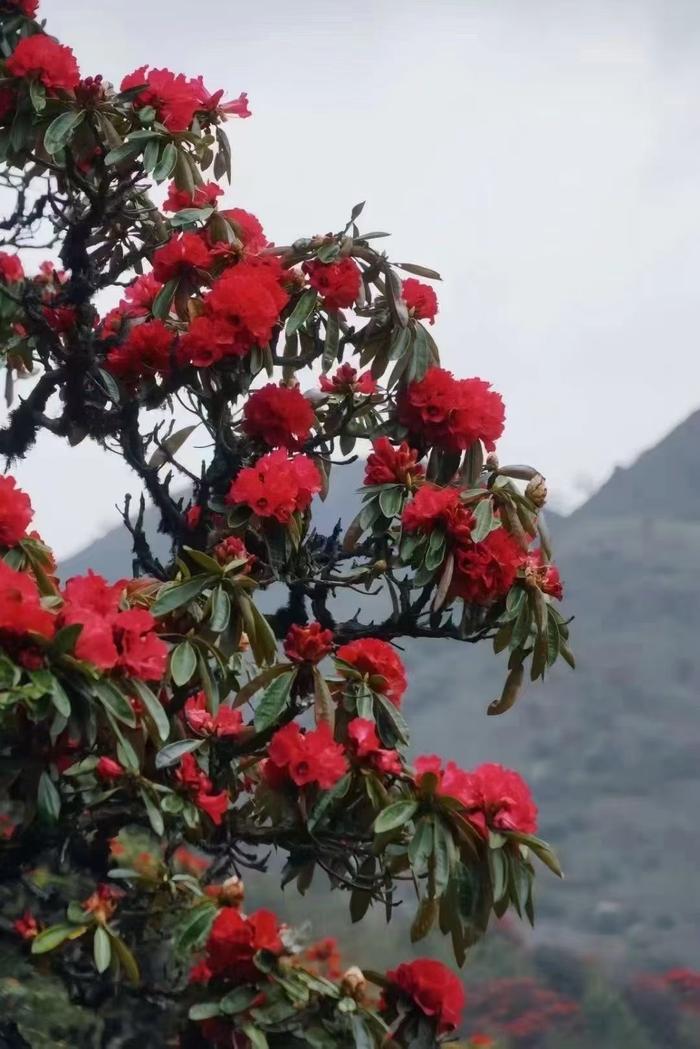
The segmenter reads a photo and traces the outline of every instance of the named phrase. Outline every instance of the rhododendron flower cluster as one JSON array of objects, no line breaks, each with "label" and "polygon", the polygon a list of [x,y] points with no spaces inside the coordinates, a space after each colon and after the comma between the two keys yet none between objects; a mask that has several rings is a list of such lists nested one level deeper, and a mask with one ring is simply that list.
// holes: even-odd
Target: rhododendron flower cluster
[{"label": "rhododendron flower cluster", "polygon": [[126,382],[134,384],[141,378],[170,374],[175,355],[175,340],[173,332],[160,320],[155,319],[141,323],[132,328],[123,342],[118,346],[110,350],[107,356],[107,365],[114,374]]},{"label": "rhododendron flower cluster", "polygon": [[11,254],[0,250],[0,280],[7,284],[16,283],[24,279],[25,274],[21,260],[17,254]]},{"label": "rhododendron flower cluster", "polygon": [[25,537],[27,528],[34,516],[30,497],[16,485],[15,479],[9,475],[0,476],[0,546],[12,547]]},{"label": "rhododendron flower cluster", "polygon": [[436,294],[433,288],[414,278],[407,278],[402,283],[402,295],[406,305],[416,318],[429,320],[430,324],[434,324],[436,315],[438,311],[438,302]]},{"label": "rhododendron flower cluster", "polygon": [[407,685],[407,681],[404,666],[395,648],[381,639],[368,637],[355,640],[339,647],[336,653],[339,672],[343,675],[347,674],[346,664],[360,675],[367,678],[371,687],[385,695],[394,705],[399,706]]},{"label": "rhododendron flower cluster", "polygon": [[217,794],[213,794],[213,785],[211,780],[199,767],[193,754],[187,752],[181,759],[180,764],[175,773],[175,780],[192,798],[197,808],[206,813],[216,826],[220,825],[229,806],[229,796],[227,791],[223,790]]},{"label": "rhododendron flower cluster", "polygon": [[169,184],[166,200],[163,205],[163,211],[177,212],[189,208],[195,208],[216,207],[217,201],[223,194],[221,187],[216,182],[208,182],[201,186],[196,186],[192,192],[179,189],[174,182]]},{"label": "rhododendron flower cluster", "polygon": [[52,637],[55,631],[56,617],[42,606],[40,596],[35,580],[28,574],[14,570],[4,561],[0,559],[0,634],[6,634],[16,638],[21,638],[28,634],[36,634],[46,638]]},{"label": "rhododendron flower cluster", "polygon": [[334,742],[331,730],[327,723],[323,722],[313,731],[303,732],[295,721],[277,730],[269,745],[267,760],[264,767],[265,777],[272,786],[278,787],[290,780],[299,788],[316,783],[321,789],[330,789],[343,775],[348,767],[342,746]]},{"label": "rhododendron flower cluster", "polygon": [[268,384],[250,395],[245,405],[243,428],[249,437],[261,441],[271,447],[298,448],[308,437],[315,418],[314,410],[298,388]]},{"label": "rhododendron flower cluster", "polygon": [[313,497],[321,488],[321,480],[318,469],[312,460],[303,455],[296,455],[290,458],[284,449],[279,449],[260,458],[254,466],[242,469],[232,484],[226,499],[229,504],[241,503],[246,505],[260,518],[272,517],[281,523],[286,523],[293,512],[307,510]]},{"label": "rhododendron flower cluster", "polygon": [[228,340],[226,353],[222,350],[221,357],[229,353],[240,356],[244,355],[254,346],[263,346],[269,341],[272,331],[289,299],[282,285],[283,274],[278,260],[273,257],[249,257],[225,271],[214,283],[204,302],[207,317],[219,327],[219,342],[223,343],[223,329],[227,332]]},{"label": "rhododendron flower cluster", "polygon": [[212,96],[204,86],[202,78],[189,79],[182,74],[175,74],[167,69],[150,69],[145,64],[123,78],[120,91],[126,92],[140,87],[144,89],[135,96],[134,104],[137,108],[151,106],[156,110],[159,119],[171,132],[186,131],[191,125],[196,112],[212,113],[219,111],[241,117],[251,116],[247,103],[247,97],[244,93],[234,102],[219,106],[222,91]]},{"label": "rhododendron flower cluster", "polygon": [[223,209],[222,214],[232,225],[237,236],[242,243],[247,253],[256,254],[262,251],[269,243],[265,235],[262,224],[256,216],[242,208]]},{"label": "rhododendron flower cluster", "polygon": [[563,600],[563,585],[559,570],[556,565],[545,562],[543,550],[539,548],[534,554],[528,555],[525,564],[525,571],[526,577],[531,576],[540,590],[544,593],[559,600]]},{"label": "rhododendron flower cluster", "polygon": [[75,653],[78,658],[104,670],[123,669],[126,673],[152,681],[160,679],[165,669],[168,650],[167,645],[155,633],[156,621],[148,610],[136,608],[122,609],[121,605],[124,592],[124,581],[111,585],[98,575],[90,571],[87,576],[71,578],[66,584],[61,619],[64,625],[78,624],[82,627],[75,644]]},{"label": "rhododendron flower cluster", "polygon": [[346,363],[339,367],[333,376],[322,375],[319,380],[321,389],[324,393],[343,395],[356,394],[369,396],[377,390],[377,384],[370,371],[358,375],[357,369]]},{"label": "rhododendron flower cluster", "polygon": [[434,1020],[440,1033],[454,1030],[460,1024],[462,1012],[466,1003],[466,996],[460,979],[440,961],[426,958],[418,958],[410,962],[401,964],[394,970],[387,973],[387,978],[390,982],[390,990],[396,989],[414,1002],[424,1014]]},{"label": "rhododendron flower cluster", "polygon": [[327,264],[316,260],[304,264],[303,268],[308,277],[310,286],[323,297],[323,302],[326,308],[333,311],[350,307],[354,304],[359,294],[361,285],[361,273],[356,263],[351,258],[344,258]]},{"label": "rhododendron flower cluster", "polygon": [[196,978],[200,980],[215,977],[226,979],[235,983],[254,982],[260,977],[260,971],[254,963],[255,954],[262,950],[275,954],[281,954],[283,950],[278,921],[275,915],[268,910],[261,909],[246,918],[237,907],[225,906],[220,908],[212,925],[206,945],[204,966],[198,970]]},{"label": "rhododendron flower cluster", "polygon": [[399,398],[399,419],[416,439],[426,445],[439,447],[447,451],[465,450],[479,439],[490,452],[494,450],[496,441],[504,431],[505,409],[500,395],[491,389],[490,384],[478,378],[455,379],[451,372],[438,367],[431,367],[422,380],[411,382]]},{"label": "rhododendron flower cluster", "polygon": [[155,252],[153,260],[153,278],[163,284],[172,280],[190,277],[198,281],[204,274],[197,271],[207,271],[212,263],[212,256],[209,248],[200,235],[186,232],[175,236]]},{"label": "rhododendron flower cluster", "polygon": [[57,90],[70,91],[76,88],[80,79],[80,72],[72,50],[45,34],[41,33],[22,38],[6,62],[5,67],[7,75],[17,78],[36,78],[49,90]]},{"label": "rhododendron flower cluster", "polygon": [[214,548],[213,553],[216,559],[220,564],[225,565],[233,561],[241,560],[247,563],[241,567],[241,571],[248,573],[251,569],[257,558],[248,551],[243,540],[234,536],[229,536],[219,542]]},{"label": "rhododendron flower cluster", "polygon": [[396,750],[383,748],[378,738],[374,722],[358,717],[350,721],[347,728],[347,732],[349,743],[357,758],[367,761],[372,766],[384,774],[399,775],[402,771],[402,765],[400,757]]},{"label": "rhododendron flower cluster", "polygon": [[296,663],[318,663],[332,651],[333,645],[333,632],[329,629],[324,629],[320,623],[314,622],[304,626],[293,624],[287,634],[284,641],[284,652],[289,660]]},{"label": "rhododendron flower cluster", "polygon": [[393,446],[387,437],[380,437],[372,442],[372,451],[368,457],[365,469],[364,481],[365,485],[393,484],[402,484],[410,487],[425,474],[424,468],[418,463],[419,453],[404,441],[397,447]]},{"label": "rhododendron flower cluster", "polygon": [[505,596],[513,584],[517,574],[525,559],[524,552],[516,540],[503,528],[497,528],[479,543],[466,543],[455,548],[455,569],[452,581],[453,593],[468,602],[485,605]]},{"label": "rhododendron flower cluster", "polygon": [[243,727],[243,719],[241,711],[222,704],[215,714],[211,714],[207,705],[207,698],[203,690],[198,693],[187,700],[184,707],[184,717],[189,727],[198,735],[214,735],[221,738],[238,736]]},{"label": "rhododendron flower cluster", "polygon": [[417,784],[420,788],[424,775],[431,774],[437,777],[436,794],[455,798],[461,802],[467,812],[469,820],[483,835],[488,836],[488,830],[503,831],[514,831],[525,834],[533,834],[537,829],[537,811],[529,787],[519,774],[498,764],[484,763],[472,771],[461,770],[453,761],[444,765],[439,757],[431,755],[417,758],[415,764]]}]

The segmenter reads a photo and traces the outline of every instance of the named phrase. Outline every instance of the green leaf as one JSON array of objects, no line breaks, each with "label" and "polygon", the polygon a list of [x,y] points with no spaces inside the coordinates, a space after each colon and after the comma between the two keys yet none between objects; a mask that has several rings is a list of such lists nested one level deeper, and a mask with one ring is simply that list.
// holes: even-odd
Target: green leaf
[{"label": "green leaf", "polygon": [[451,831],[441,819],[437,818],[434,823],[433,869],[432,873],[434,885],[435,895],[440,896],[446,889],[449,882],[453,867],[457,860],[457,851]]},{"label": "green leaf", "polygon": [[522,686],[524,675],[524,669],[522,664],[518,663],[508,673],[500,698],[491,702],[487,709],[488,716],[496,716],[504,713],[511,709],[517,699]]},{"label": "green leaf", "polygon": [[404,490],[403,486],[385,486],[379,494],[379,504],[382,514],[391,521],[401,511],[404,495]]},{"label": "green leaf", "polygon": [[352,773],[346,773],[333,787],[328,790],[321,792],[312,809],[307,819],[307,828],[310,832],[313,831],[331,807],[339,800],[346,795],[352,781]]},{"label": "green leaf", "polygon": [[46,103],[46,90],[44,85],[40,80],[32,78],[29,82],[29,93],[32,106],[36,113],[41,113],[45,109]]},{"label": "green leaf", "polygon": [[131,679],[131,685],[137,694],[154,724],[158,733],[160,739],[163,743],[168,739],[170,732],[170,725],[167,714],[159,700],[147,685],[138,679]]},{"label": "green leaf", "polygon": [[257,691],[266,685],[275,678],[289,671],[291,665],[287,664],[279,664],[265,670],[245,684],[238,693],[232,705],[234,709],[238,708],[248,702]]},{"label": "green leaf", "polygon": [[528,846],[535,854],[556,876],[563,879],[563,873],[557,857],[549,845],[542,840],[532,835],[518,834],[508,836],[514,837],[520,842]]},{"label": "green leaf", "polygon": [[170,657],[170,670],[174,683],[179,686],[184,686],[190,681],[196,669],[197,663],[197,659],[195,650],[189,641],[184,641],[177,645],[172,651]]},{"label": "green leaf", "polygon": [[412,800],[401,800],[392,804],[382,811],[376,818],[374,822],[373,827],[375,834],[385,833],[401,827],[413,817],[418,808],[417,802]]},{"label": "green leaf", "polygon": [[128,979],[133,985],[137,985],[140,981],[140,974],[138,964],[132,952],[123,940],[119,937],[115,935],[111,935],[111,942],[112,948],[118,959]]},{"label": "green leaf", "polygon": [[215,633],[222,633],[227,627],[230,621],[231,605],[228,595],[220,585],[213,591],[212,598],[212,607],[208,627]]},{"label": "green leaf", "polygon": [[205,222],[214,212],[214,207],[205,207],[203,208],[186,208],[179,211],[170,218],[170,223],[172,227],[176,228],[198,222]]},{"label": "green leaf", "polygon": [[[174,278],[163,285],[155,297],[152,304],[151,309],[152,315],[156,318],[163,320],[168,317],[173,299],[177,290],[179,282],[179,278]],[[160,455],[165,462],[166,458],[160,450],[157,450],[151,460],[151,466],[156,455]]]},{"label": "green leaf", "polygon": [[32,941],[31,954],[41,954],[49,952],[67,940],[77,938],[87,930],[87,926],[80,926],[65,924],[57,924],[46,929],[39,933],[36,938]]},{"label": "green leaf", "polygon": [[275,723],[287,706],[291,688],[296,676],[296,670],[291,670],[277,677],[266,689],[255,711],[254,720],[255,731],[259,733],[264,731]]},{"label": "green leaf", "polygon": [[424,938],[430,931],[433,927],[438,917],[439,911],[439,902],[435,899],[425,897],[420,902],[410,930],[410,937],[411,943],[415,943]]},{"label": "green leaf", "polygon": [[93,950],[95,965],[98,972],[103,974],[109,966],[111,959],[111,948],[110,939],[106,931],[101,925],[97,925],[95,929],[93,943]]},{"label": "green leaf", "polygon": [[62,655],[73,651],[75,643],[83,628],[83,624],[77,623],[62,628],[56,634],[51,645],[51,651],[56,655]]},{"label": "green leaf", "polygon": [[355,1049],[375,1049],[376,1043],[374,1038],[369,1031],[363,1018],[355,1012],[350,1018],[351,1028],[354,1040]]},{"label": "green leaf", "polygon": [[168,142],[164,147],[159,160],[153,171],[154,182],[159,183],[170,177],[174,170],[178,156],[176,147],[172,142]]},{"label": "green leaf", "polygon": [[409,861],[414,872],[417,877],[423,875],[427,869],[428,863],[433,851],[434,832],[432,816],[423,816],[417,822],[414,834],[408,848]]},{"label": "green leaf", "polygon": [[243,1033],[247,1036],[251,1044],[251,1049],[269,1049],[269,1044],[266,1035],[258,1028],[250,1024],[246,1024],[242,1028]]},{"label": "green leaf", "polygon": [[338,356],[339,340],[339,325],[337,313],[330,311],[326,318],[326,334],[322,359],[322,370],[325,374],[332,367]]},{"label": "green leaf", "polygon": [[398,743],[408,745],[409,739],[408,725],[397,707],[383,695],[377,693],[376,697],[377,711],[377,723],[380,736],[385,745],[393,747]]},{"label": "green leaf", "polygon": [[121,399],[121,395],[118,383],[108,370],[96,367],[96,371],[99,376],[100,381],[107,395],[112,401],[116,405],[120,404]]},{"label": "green leaf", "polygon": [[210,1019],[221,1015],[220,1002],[205,1002],[203,1003],[198,1003],[190,1007],[188,1014],[189,1019],[196,1021],[200,1021]]},{"label": "green leaf", "polygon": [[140,789],[139,793],[145,806],[149,821],[154,832],[158,837],[162,837],[164,833],[164,822],[163,817],[157,805],[145,789]]},{"label": "green leaf", "polygon": [[174,742],[164,747],[156,754],[155,761],[156,768],[161,769],[174,765],[186,754],[195,751],[203,744],[204,740],[200,739],[187,739]]},{"label": "green leaf", "polygon": [[508,884],[508,873],[507,864],[502,849],[489,850],[489,864],[493,896],[494,903],[498,903],[504,896],[507,890]]},{"label": "green leaf", "polygon": [[43,771],[40,777],[38,786],[37,801],[38,808],[41,814],[53,821],[58,820],[61,809],[61,800],[60,795],[48,772]]},{"label": "green leaf", "polygon": [[119,146],[111,150],[104,159],[107,166],[115,166],[120,164],[129,159],[136,157],[143,150],[143,142],[139,141],[124,142]]},{"label": "green leaf", "polygon": [[69,718],[72,710],[69,697],[59,679],[51,674],[51,693],[53,704],[57,711],[65,718]]},{"label": "green leaf", "polygon": [[473,512],[475,521],[475,524],[471,531],[471,538],[474,543],[482,542],[490,533],[500,527],[500,522],[494,512],[493,500],[489,496],[479,502]]},{"label": "green leaf", "polygon": [[168,462],[167,454],[174,456],[190,435],[197,428],[198,424],[191,424],[173,433],[161,442],[162,447],[158,447],[151,457],[148,466],[157,470]]},{"label": "green leaf", "polygon": [[175,941],[178,952],[187,953],[204,942],[209,933],[211,926],[218,911],[217,907],[209,901],[207,901],[194,907],[187,917],[178,927],[175,937]]},{"label": "green leaf", "polygon": [[85,111],[71,111],[61,114],[53,120],[46,130],[44,138],[44,146],[49,155],[54,155],[62,149],[69,141],[74,131],[82,122],[85,116]]},{"label": "green leaf", "polygon": [[105,709],[109,711],[117,720],[130,727],[136,727],[136,717],[130,703],[114,682],[104,679],[96,681],[90,686]]},{"label": "green leaf", "polygon": [[228,993],[219,1003],[220,1012],[226,1015],[234,1015],[246,1010],[258,995],[258,991],[249,987],[241,986]]},{"label": "green leaf", "polygon": [[217,579],[212,575],[199,575],[181,583],[167,584],[160,590],[158,596],[151,609],[153,616],[160,617],[187,604],[198,596]]},{"label": "green leaf", "polygon": [[296,304],[286,323],[286,334],[288,337],[294,334],[303,324],[312,313],[317,301],[317,292],[309,289],[302,294]]}]

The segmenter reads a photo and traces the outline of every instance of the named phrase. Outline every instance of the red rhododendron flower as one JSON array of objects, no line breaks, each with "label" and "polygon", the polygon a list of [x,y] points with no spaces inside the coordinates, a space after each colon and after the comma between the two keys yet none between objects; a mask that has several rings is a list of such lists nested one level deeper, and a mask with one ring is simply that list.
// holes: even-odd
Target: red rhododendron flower
[{"label": "red rhododendron flower", "polygon": [[365,759],[381,773],[399,775],[402,771],[402,764],[398,752],[392,749],[383,749],[379,740],[374,722],[358,717],[350,721],[347,728],[348,740],[356,756],[361,759]]},{"label": "red rhododendron flower", "polygon": [[0,279],[6,283],[15,283],[23,280],[25,275],[22,263],[18,255],[0,251]]},{"label": "red rhododendron flower", "polygon": [[279,386],[271,383],[253,392],[245,403],[243,428],[248,436],[262,441],[271,447],[296,448],[308,438],[311,427],[315,421],[315,415],[312,407],[297,387]]},{"label": "red rhododendron flower", "polygon": [[402,515],[402,524],[405,531],[409,532],[421,531],[429,533],[439,526],[445,526],[461,505],[458,491],[454,488],[448,487],[443,488],[427,483],[418,489],[412,499],[406,506]]},{"label": "red rhododendron flower", "polygon": [[96,775],[101,779],[106,780],[113,780],[121,778],[125,774],[125,770],[119,762],[107,756],[101,756],[99,759],[95,768]]},{"label": "red rhododendron flower", "polygon": [[458,799],[466,808],[473,802],[473,785],[470,773],[462,769],[450,760],[443,768],[442,759],[435,755],[425,755],[417,758],[415,762],[416,784],[419,788],[423,785],[423,777],[427,774],[435,775],[439,781],[434,792],[439,796],[447,796]]},{"label": "red rhododendron flower", "polygon": [[539,548],[527,556],[525,567],[526,576],[531,574],[536,584],[542,592],[559,600],[563,599],[563,585],[559,570],[556,565],[545,562],[543,550]]},{"label": "red rhododendron flower", "polygon": [[243,540],[237,537],[229,536],[216,545],[213,550],[214,557],[220,564],[225,565],[235,560],[244,560],[249,563],[241,567],[240,571],[249,573],[256,559],[255,555],[251,554],[247,549]]},{"label": "red rhododendron flower", "polygon": [[119,609],[122,595],[126,584],[126,580],[121,580],[113,584],[108,583],[103,577],[90,569],[86,575],[73,577],[67,581],[64,590],[64,599],[70,605],[92,611],[103,617],[116,613]]},{"label": "red rhododendron flower", "polygon": [[[385,694],[388,699],[398,707],[407,686],[407,681],[404,666],[396,650],[388,643],[382,640],[370,637],[356,640],[341,646],[336,653],[337,659],[351,666],[362,675],[368,677],[370,686],[378,692]],[[337,668],[341,674],[346,674],[345,668],[341,665]]]},{"label": "red rhododendron flower", "polygon": [[327,264],[315,259],[304,263],[302,268],[308,274],[310,287],[322,294],[324,304],[328,310],[342,309],[352,306],[359,295],[361,284],[361,272],[352,258],[344,258]]},{"label": "red rhododendron flower", "polygon": [[0,632],[16,637],[20,637],[31,632],[50,639],[55,631],[55,616],[41,606],[40,595],[34,577],[22,572],[15,571],[5,561],[0,559]]},{"label": "red rhododendron flower", "polygon": [[124,295],[119,304],[119,311],[124,315],[132,318],[150,315],[154,300],[162,288],[162,285],[151,272],[137,277],[125,290]]},{"label": "red rhododendron flower", "polygon": [[34,515],[30,498],[22,489],[18,488],[14,477],[6,475],[0,475],[0,545],[10,547],[15,545],[26,536],[26,530]]},{"label": "red rhododendron flower", "polygon": [[201,691],[186,701],[184,709],[184,716],[191,729],[199,735],[215,735],[219,737],[230,737],[238,735],[243,727],[243,719],[240,711],[224,705],[220,706],[215,716],[208,711],[206,695]]},{"label": "red rhododendron flower", "polygon": [[284,651],[288,659],[293,662],[299,663],[303,662],[318,663],[332,651],[333,643],[333,632],[328,629],[324,629],[319,622],[312,622],[307,625],[292,624],[284,640]]},{"label": "red rhododendron flower", "polygon": [[237,333],[233,326],[224,318],[201,315],[192,320],[187,331],[182,337],[180,344],[180,357],[198,367],[209,367],[227,356],[242,356],[247,350],[237,340]]},{"label": "red rhododendron flower", "polygon": [[39,0],[6,0],[7,3],[28,17],[31,18],[35,17],[39,6]]},{"label": "red rhododendron flower", "polygon": [[77,87],[80,79],[79,69],[73,51],[46,34],[40,33],[21,39],[4,65],[7,75],[19,78],[34,78],[40,80],[48,90],[60,89],[70,91]]},{"label": "red rhododendron flower", "polygon": [[488,605],[505,596],[513,584],[519,569],[527,557],[513,537],[502,527],[493,531],[480,543],[468,542],[455,548],[455,566],[451,584],[451,593],[469,602],[480,605]]},{"label": "red rhododendron flower", "polygon": [[164,284],[171,280],[194,275],[199,270],[206,270],[211,266],[212,260],[211,253],[204,240],[198,233],[186,232],[174,236],[154,253],[153,260],[153,275],[156,280]]},{"label": "red rhododendron flower", "polygon": [[343,363],[331,378],[323,374],[320,378],[320,387],[323,392],[343,395],[352,394],[371,395],[377,390],[377,384],[370,371],[358,376],[356,369],[347,363]]},{"label": "red rhododendron flower", "polygon": [[255,345],[263,346],[268,343],[282,311],[289,300],[289,296],[282,286],[283,272],[278,259],[271,257],[260,258],[249,257],[223,273],[214,283],[205,301],[209,314],[226,321],[234,331],[234,341],[239,354],[247,352]]},{"label": "red rhododendron flower", "polygon": [[203,185],[195,187],[193,194],[177,188],[175,182],[169,183],[167,196],[163,206],[164,211],[177,212],[184,209],[193,208],[201,209],[207,207],[215,207],[219,197],[223,195],[223,189],[214,182],[210,181]]},{"label": "red rhododendron flower", "polygon": [[431,367],[420,381],[410,383],[399,399],[399,421],[424,442],[451,451],[464,450],[480,439],[490,452],[495,448],[495,440],[503,433],[505,412],[501,396],[491,389],[489,384],[478,378],[456,380],[450,372],[438,367]]},{"label": "red rhododendron flower", "polygon": [[168,648],[165,642],[154,633],[156,622],[150,612],[142,609],[130,609],[117,614],[112,620],[112,626],[119,653],[119,664],[127,673],[148,681],[154,681],[160,679],[164,673],[168,654]]},{"label": "red rhododendron flower", "polygon": [[402,295],[407,307],[417,319],[427,319],[433,325],[438,309],[438,302],[436,294],[432,287],[414,278],[407,278],[402,283]]},{"label": "red rhododendron flower", "polygon": [[321,479],[317,467],[308,457],[301,455],[288,458],[285,449],[279,449],[262,457],[251,467],[242,469],[233,482],[226,498],[228,504],[242,503],[249,506],[254,513],[261,517],[274,517],[282,523],[286,522],[294,511],[307,509],[314,494],[321,490]]},{"label": "red rhododendron flower", "polygon": [[437,1029],[440,1033],[453,1030],[459,1025],[466,1000],[464,989],[460,980],[447,966],[436,960],[425,958],[419,958],[407,963],[402,963],[395,970],[387,972],[387,978],[392,985],[408,996],[423,1013],[436,1021]]},{"label": "red rhododendron flower", "polygon": [[199,767],[192,753],[188,753],[183,756],[175,773],[176,780],[193,798],[194,803],[199,809],[207,814],[215,825],[220,825],[229,805],[229,796],[227,792],[223,791],[216,795],[211,793],[213,788],[212,781]]},{"label": "red rhododendron flower", "polygon": [[[272,773],[272,781],[276,782],[275,771],[284,773],[299,787],[316,782],[322,789],[329,789],[346,773],[347,765],[342,746],[334,742],[329,724],[323,722],[313,731],[304,733],[294,721],[277,731],[269,744],[265,775]],[[267,765],[275,766],[273,770],[268,770]]]},{"label": "red rhododendron flower", "polygon": [[537,829],[537,809],[527,783],[516,771],[505,768],[498,764],[486,763],[469,772],[470,796],[465,798],[460,797],[468,811],[468,819],[484,836],[488,836],[488,830],[503,831],[514,831],[526,834],[534,834]]},{"label": "red rhododendron flower", "polygon": [[397,449],[392,445],[388,438],[383,436],[373,441],[372,446],[373,450],[368,457],[365,470],[364,484],[368,485],[396,483],[411,486],[415,480],[421,478],[424,474],[424,469],[417,461],[420,454],[403,441]]},{"label": "red rhododendron flower", "polygon": [[160,320],[156,319],[134,326],[122,344],[110,350],[106,359],[107,366],[118,377],[129,383],[137,382],[141,377],[151,377],[158,373],[162,375],[169,375],[174,354],[174,333]]},{"label": "red rhododendron flower", "polygon": [[241,208],[223,210],[221,214],[231,222],[237,235],[247,252],[254,254],[263,250],[269,243],[263,229],[262,225],[255,215]]},{"label": "red rhododendron flower", "polygon": [[42,307],[42,313],[46,321],[53,331],[59,334],[63,334],[73,329],[76,322],[76,311],[75,307],[69,306],[47,306]]},{"label": "red rhododendron flower", "polygon": [[283,951],[279,925],[276,916],[268,910],[260,910],[246,918],[237,907],[225,906],[220,908],[212,925],[206,947],[206,964],[211,975],[225,978],[236,983],[254,982],[260,978],[260,973],[253,960],[256,953],[262,950],[278,955]]},{"label": "red rhododendron flower", "polygon": [[144,65],[122,79],[120,90],[125,91],[144,85],[144,89],[135,97],[134,104],[137,108],[151,106],[156,109],[158,118],[171,132],[184,131],[188,129],[200,104],[200,92],[196,83],[188,79],[182,74],[177,75],[166,69],[153,69],[147,73],[148,67]]},{"label": "red rhododendron flower", "polygon": [[36,918],[27,910],[23,915],[12,923],[12,927],[16,934],[25,940],[32,940],[39,934],[40,928]]}]

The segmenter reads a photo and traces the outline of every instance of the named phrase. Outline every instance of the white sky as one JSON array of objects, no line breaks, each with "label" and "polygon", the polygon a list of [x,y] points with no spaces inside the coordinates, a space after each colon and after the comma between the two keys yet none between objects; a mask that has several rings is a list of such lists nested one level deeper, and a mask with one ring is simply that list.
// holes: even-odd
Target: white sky
[{"label": "white sky", "polygon": [[[235,178],[226,200],[256,212],[276,242],[340,227],[353,203],[367,198],[363,226],[393,231],[386,244],[393,260],[424,263],[442,271],[441,314],[435,331],[446,367],[490,379],[506,399],[509,426],[500,446],[501,460],[531,461],[546,473],[558,504],[572,506],[617,463],[628,462],[699,405],[700,369],[697,339],[700,316],[700,6],[693,0],[478,0],[307,0],[301,5],[272,0],[242,3],[223,0],[131,0],[86,5],[83,0],[42,0],[49,29],[75,49],[84,75],[100,72],[114,81],[144,62],[204,77],[208,88],[250,93],[253,120],[230,122]],[[121,463],[86,444],[71,450],[50,436],[16,472],[32,494],[39,528],[62,556],[117,522],[113,505],[135,483]]]}]

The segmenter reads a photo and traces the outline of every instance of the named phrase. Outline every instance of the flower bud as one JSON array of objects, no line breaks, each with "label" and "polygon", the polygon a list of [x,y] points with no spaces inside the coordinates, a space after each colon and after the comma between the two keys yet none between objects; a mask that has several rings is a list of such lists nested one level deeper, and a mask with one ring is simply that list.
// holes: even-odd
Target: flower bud
[{"label": "flower bud", "polygon": [[102,756],[99,759],[95,768],[96,775],[101,779],[106,780],[112,780],[121,778],[125,774],[125,770],[119,762],[107,756]]},{"label": "flower bud", "polygon": [[352,966],[343,974],[341,982],[341,991],[347,996],[357,999],[361,997],[365,992],[367,987],[367,982],[361,969],[356,966]]},{"label": "flower bud", "polygon": [[219,895],[219,899],[222,904],[237,907],[242,904],[244,897],[244,883],[238,876],[231,876],[222,883]]},{"label": "flower bud", "polygon": [[526,497],[535,507],[540,508],[545,505],[548,493],[545,479],[541,474],[537,474],[528,482],[525,492]]}]

